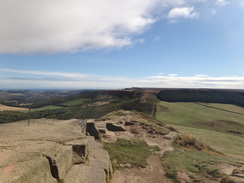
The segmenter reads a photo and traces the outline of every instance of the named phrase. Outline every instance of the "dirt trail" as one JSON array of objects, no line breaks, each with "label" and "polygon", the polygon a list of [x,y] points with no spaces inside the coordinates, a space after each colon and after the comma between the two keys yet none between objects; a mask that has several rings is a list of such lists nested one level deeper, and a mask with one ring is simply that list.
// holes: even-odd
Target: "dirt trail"
[{"label": "dirt trail", "polygon": [[[111,122],[119,124],[123,124],[124,122],[131,123],[131,125],[125,126],[126,131],[114,132],[108,132],[104,136],[103,140],[107,142],[113,142],[120,138],[124,138],[128,140],[135,138],[141,139],[145,141],[149,146],[158,146],[161,151],[152,154],[147,160],[147,166],[144,168],[139,167],[127,168],[115,171],[111,179],[111,183],[150,183],[148,182],[155,183],[171,183],[172,181],[166,177],[164,169],[161,164],[160,158],[164,153],[166,151],[173,151],[174,149],[171,144],[179,134],[176,132],[171,132],[167,134],[163,134],[155,131],[153,126],[149,124],[145,124],[140,120],[147,120],[142,118],[137,118],[138,116],[131,112],[127,111],[123,111],[120,115],[115,118],[111,117],[104,120],[99,123]],[[99,121],[95,121],[98,123]]]},{"label": "dirt trail", "polygon": [[[165,151],[173,151],[174,149],[171,144],[172,144],[173,140],[177,137],[177,133],[176,132],[172,132],[164,136],[160,135],[158,135],[153,137],[147,134],[141,133],[144,134],[140,137],[150,146],[156,146],[160,147],[161,151],[157,154],[151,155],[147,160],[147,164],[146,168],[139,168],[137,167],[128,169],[118,170],[115,171],[113,176],[111,180],[111,183],[150,183],[148,182],[157,183],[172,183],[172,181],[165,176],[165,172],[163,167],[161,165],[160,160],[160,156],[162,156],[163,155]],[[131,136],[133,136],[132,133]],[[121,137],[123,137],[122,134]]]},{"label": "dirt trail", "polygon": [[166,177],[165,176],[165,172],[160,163],[160,160],[159,155],[151,155],[147,160],[147,164],[146,168],[135,168],[120,170],[116,170],[111,180],[111,183],[150,183],[148,182],[155,183],[172,183],[172,181]]}]

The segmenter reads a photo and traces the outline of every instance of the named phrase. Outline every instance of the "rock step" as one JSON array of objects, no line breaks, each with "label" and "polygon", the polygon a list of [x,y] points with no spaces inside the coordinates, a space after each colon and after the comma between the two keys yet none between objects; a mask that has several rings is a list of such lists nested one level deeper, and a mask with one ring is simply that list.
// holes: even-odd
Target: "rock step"
[{"label": "rock step", "polygon": [[112,167],[109,156],[107,151],[104,150],[102,144],[96,141],[94,137],[88,137],[88,154],[86,163],[72,166],[70,170],[67,173],[64,179],[64,183],[81,183],[79,182],[86,183],[108,183],[111,177],[112,171]]}]

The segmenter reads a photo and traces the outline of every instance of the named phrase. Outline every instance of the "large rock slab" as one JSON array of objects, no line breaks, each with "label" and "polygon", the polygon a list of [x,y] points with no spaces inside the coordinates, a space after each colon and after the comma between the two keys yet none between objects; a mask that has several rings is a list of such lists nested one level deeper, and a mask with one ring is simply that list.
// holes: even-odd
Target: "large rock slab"
[{"label": "large rock slab", "polygon": [[73,151],[72,146],[62,146],[64,145],[55,144],[53,148],[50,148],[43,152],[43,156],[44,156],[48,159],[51,171],[52,176],[57,180],[62,179],[64,178],[67,172],[73,165]]},{"label": "large rock slab", "polygon": [[73,162],[74,164],[78,164],[85,163],[86,159],[87,159],[88,151],[88,142],[87,138],[81,138],[83,139],[78,139],[64,143],[67,144],[65,145],[72,146],[73,152]]},{"label": "large rock slab", "polygon": [[42,156],[36,156],[23,162],[16,162],[12,164],[4,165],[0,170],[0,183],[38,183],[56,183],[57,181],[51,174],[51,172],[48,159]]},{"label": "large rock slab", "polygon": [[88,149],[89,153],[88,154],[88,161],[84,164],[77,165],[73,166],[67,174],[64,180],[65,183],[106,183],[110,180],[112,172],[112,168],[109,156],[107,151],[104,150],[102,144],[98,142],[92,137],[88,137],[88,145],[89,143]]},{"label": "large rock slab", "polygon": [[82,139],[86,137],[82,134],[77,120],[69,120],[65,121],[45,119],[41,119],[37,120],[31,120],[31,126],[27,125],[27,121],[6,124],[0,125],[0,183],[53,183],[64,178],[69,169],[74,165],[74,145],[80,144],[78,142],[79,140],[82,145]]}]

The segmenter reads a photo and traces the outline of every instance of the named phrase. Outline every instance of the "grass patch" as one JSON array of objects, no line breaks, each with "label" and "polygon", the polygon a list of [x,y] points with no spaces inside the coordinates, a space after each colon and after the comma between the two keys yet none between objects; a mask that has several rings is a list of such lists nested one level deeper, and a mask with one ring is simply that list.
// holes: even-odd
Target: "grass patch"
[{"label": "grass patch", "polygon": [[204,180],[208,182],[208,177],[216,178],[218,176],[216,175],[221,176],[219,172],[211,167],[216,164],[230,161],[226,158],[221,157],[208,154],[201,151],[199,151],[192,149],[177,149],[176,147],[176,150],[172,152],[166,152],[165,155],[161,158],[161,162],[162,164],[165,168],[166,172],[166,176],[167,176],[172,179],[176,182],[178,182],[177,177],[177,173],[178,171],[187,172],[191,172],[191,175],[193,179],[198,180],[196,179]]},{"label": "grass patch", "polygon": [[223,153],[228,156],[235,158],[244,160],[244,148],[243,143],[244,145],[244,139],[240,137],[228,134],[211,131],[200,129],[193,128],[189,127],[180,126],[178,125],[174,125],[174,127],[175,127],[181,131],[183,131],[190,134],[199,139],[203,142],[209,146],[214,148],[216,150]]},{"label": "grass patch", "polygon": [[[59,109],[63,108],[63,107],[51,105],[47,105],[49,106],[39,107],[41,108],[35,108],[31,109],[31,112],[34,112],[48,110]],[[26,110],[26,111],[22,111],[20,112],[27,113],[30,111]]]},{"label": "grass patch", "polygon": [[116,163],[114,163],[115,169],[118,169],[122,167],[127,164],[131,165],[133,167],[135,166],[144,167],[147,165],[146,161],[149,156],[152,152],[152,151],[156,151],[160,149],[159,148],[153,147],[148,146],[145,141],[137,139],[128,140],[124,139],[118,139],[116,142],[112,143],[104,143],[104,147],[109,153],[111,160]]},{"label": "grass patch", "polygon": [[157,105],[156,117],[159,121],[171,124],[184,126],[221,132],[238,135],[239,136],[244,137],[244,108],[232,105],[220,104],[196,103],[192,103],[176,102],[172,103],[168,102],[159,102]]},{"label": "grass patch", "polygon": [[61,105],[68,106],[66,107],[81,105],[88,101],[88,99],[82,98],[78,99],[69,101],[66,102],[61,104]]}]

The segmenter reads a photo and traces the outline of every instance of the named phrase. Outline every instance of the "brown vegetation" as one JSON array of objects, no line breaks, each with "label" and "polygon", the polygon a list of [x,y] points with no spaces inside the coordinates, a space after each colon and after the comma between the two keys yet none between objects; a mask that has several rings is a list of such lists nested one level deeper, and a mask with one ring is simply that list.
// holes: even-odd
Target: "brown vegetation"
[{"label": "brown vegetation", "polygon": [[29,110],[27,108],[13,107],[8,106],[0,104],[0,111],[20,111]]}]

